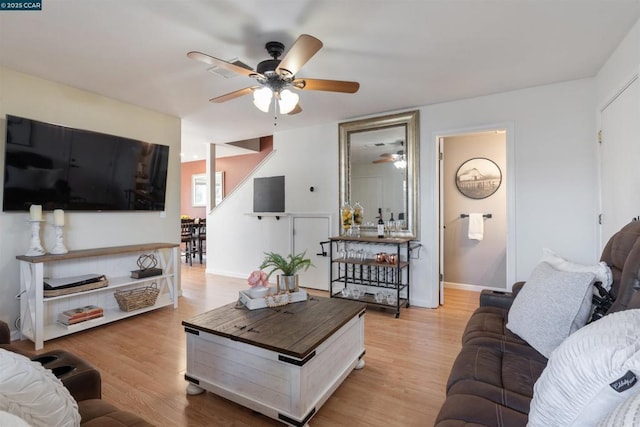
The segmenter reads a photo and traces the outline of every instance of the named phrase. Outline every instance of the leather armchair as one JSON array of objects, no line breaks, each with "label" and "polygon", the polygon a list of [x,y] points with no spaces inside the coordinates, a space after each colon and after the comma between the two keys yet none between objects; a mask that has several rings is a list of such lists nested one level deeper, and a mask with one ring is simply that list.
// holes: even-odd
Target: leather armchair
[{"label": "leather armchair", "polygon": [[42,364],[45,368],[50,369],[69,391],[78,404],[82,421],[81,425],[118,426],[125,426],[144,427],[152,425],[136,415],[119,409],[101,399],[101,379],[100,372],[91,364],[69,352],[62,350],[55,350],[36,355],[28,352],[21,351],[10,344],[10,329],[5,322],[0,321],[0,348],[18,353]]}]

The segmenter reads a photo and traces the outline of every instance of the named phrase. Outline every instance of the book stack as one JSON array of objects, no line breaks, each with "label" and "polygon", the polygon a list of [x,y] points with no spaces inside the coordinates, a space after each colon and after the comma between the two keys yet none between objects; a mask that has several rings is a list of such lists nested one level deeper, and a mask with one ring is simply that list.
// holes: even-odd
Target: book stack
[{"label": "book stack", "polygon": [[69,327],[69,326],[74,325],[87,321],[94,319],[100,318],[104,316],[104,312],[103,308],[93,305],[86,306],[65,311],[59,314],[58,321],[59,324]]}]

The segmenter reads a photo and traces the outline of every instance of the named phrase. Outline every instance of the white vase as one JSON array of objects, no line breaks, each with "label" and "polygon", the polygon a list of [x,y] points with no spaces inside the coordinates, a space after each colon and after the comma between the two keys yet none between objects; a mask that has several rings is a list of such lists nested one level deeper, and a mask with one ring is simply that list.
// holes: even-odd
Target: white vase
[{"label": "white vase", "polygon": [[269,293],[270,287],[258,286],[257,287],[253,287],[248,290],[249,296],[254,299],[262,298],[266,297]]}]

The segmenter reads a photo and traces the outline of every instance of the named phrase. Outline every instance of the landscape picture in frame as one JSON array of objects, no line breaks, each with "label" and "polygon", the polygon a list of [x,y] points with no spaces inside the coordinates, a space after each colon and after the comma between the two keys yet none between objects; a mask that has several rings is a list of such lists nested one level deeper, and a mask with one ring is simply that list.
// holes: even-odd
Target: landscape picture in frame
[{"label": "landscape picture in frame", "polygon": [[456,186],[461,193],[465,196],[474,199],[483,199],[488,197],[495,193],[501,185],[502,177],[501,171],[497,164],[491,160],[486,158],[473,158],[466,161],[458,168],[455,178]]}]

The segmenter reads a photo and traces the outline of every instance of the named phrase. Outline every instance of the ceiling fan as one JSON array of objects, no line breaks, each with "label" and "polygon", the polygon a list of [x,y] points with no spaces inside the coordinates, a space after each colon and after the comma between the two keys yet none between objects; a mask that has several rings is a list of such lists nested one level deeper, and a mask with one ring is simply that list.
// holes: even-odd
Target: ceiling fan
[{"label": "ceiling fan", "polygon": [[281,42],[273,41],[266,43],[265,48],[272,59],[261,61],[254,70],[225,61],[197,51],[192,51],[187,54],[189,58],[255,79],[257,84],[210,99],[211,102],[218,103],[225,102],[253,92],[254,105],[263,112],[268,112],[272,103],[277,104],[281,114],[296,114],[302,110],[298,102],[300,96],[289,89],[325,91],[347,93],[356,93],[360,87],[358,82],[301,78],[296,78],[295,74],[324,46],[320,40],[307,34],[301,34],[283,57],[278,59],[283,54],[285,46]]},{"label": "ceiling fan", "polygon": [[403,150],[400,150],[395,153],[384,153],[380,155],[380,159],[374,160],[372,162],[373,164],[388,163],[393,163],[397,169],[402,169],[406,168],[406,159],[405,154]]},{"label": "ceiling fan", "polygon": [[401,150],[394,153],[384,153],[379,156],[381,158],[373,161],[371,162],[375,164],[381,163],[385,163],[394,162],[403,158],[404,156],[404,152],[405,151]]}]

